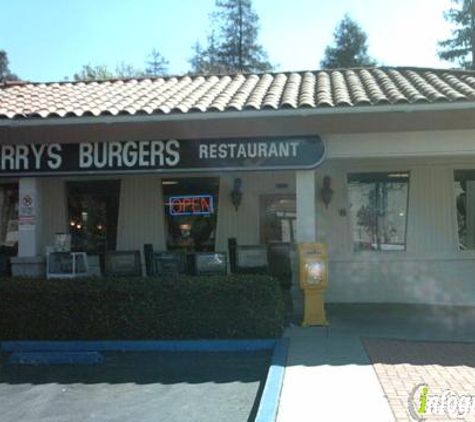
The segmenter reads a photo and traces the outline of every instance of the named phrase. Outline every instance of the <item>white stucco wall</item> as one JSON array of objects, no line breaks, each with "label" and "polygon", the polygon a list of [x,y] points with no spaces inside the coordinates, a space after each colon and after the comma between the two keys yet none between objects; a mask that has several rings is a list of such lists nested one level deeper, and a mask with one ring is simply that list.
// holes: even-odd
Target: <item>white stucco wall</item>
[{"label": "white stucco wall", "polygon": [[327,158],[359,158],[363,159],[379,157],[438,157],[475,155],[475,130],[458,130],[456,131],[430,131],[353,134],[335,134],[326,136],[322,134],[327,144]]},{"label": "white stucco wall", "polygon": [[143,256],[143,246],[148,243],[152,244],[155,250],[166,250],[166,241],[164,223],[164,209],[161,180],[158,176],[127,176],[121,178],[121,188],[119,206],[117,242],[117,250],[140,250]]},{"label": "white stucco wall", "polygon": [[[324,136],[327,146],[327,160],[316,172],[317,186],[321,186],[323,175],[332,177],[333,199],[327,210],[317,199],[317,240],[328,244],[330,253],[330,283],[327,295],[328,302],[397,302],[475,305],[475,251],[459,251],[458,246],[453,173],[454,169],[475,169],[475,131],[452,131],[337,135]],[[354,252],[347,194],[346,183],[348,173],[370,171],[410,171],[410,177],[406,245],[406,252]]]}]

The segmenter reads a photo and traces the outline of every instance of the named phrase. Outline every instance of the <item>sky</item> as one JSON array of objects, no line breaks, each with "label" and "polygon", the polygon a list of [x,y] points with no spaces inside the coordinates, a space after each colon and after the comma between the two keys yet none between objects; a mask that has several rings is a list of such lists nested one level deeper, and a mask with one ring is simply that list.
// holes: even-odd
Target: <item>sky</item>
[{"label": "sky", "polygon": [[[10,70],[25,80],[43,82],[70,79],[86,64],[107,66],[113,70],[121,61],[143,69],[148,56],[155,47],[169,62],[169,74],[183,74],[190,70],[189,60],[192,55],[192,46],[199,40],[204,42],[210,27],[209,14],[216,9],[214,0],[0,0],[0,48],[7,51],[10,62]],[[450,37],[451,24],[444,20],[442,13],[450,7],[450,0],[253,0],[253,6],[260,19],[259,40],[278,71],[318,70],[326,46],[332,43],[335,28],[346,12],[356,20],[368,36],[369,53],[380,65],[448,68],[456,65],[437,59],[437,41]]]}]

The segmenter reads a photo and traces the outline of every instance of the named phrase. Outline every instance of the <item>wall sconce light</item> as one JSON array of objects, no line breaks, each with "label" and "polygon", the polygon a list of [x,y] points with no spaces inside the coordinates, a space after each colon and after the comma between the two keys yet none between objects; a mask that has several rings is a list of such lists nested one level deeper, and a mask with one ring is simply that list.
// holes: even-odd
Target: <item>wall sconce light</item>
[{"label": "wall sconce light", "polygon": [[242,197],[242,193],[241,189],[242,185],[242,181],[239,177],[234,179],[233,189],[230,193],[231,201],[237,211],[241,203]]},{"label": "wall sconce light", "polygon": [[320,190],[320,197],[322,201],[326,208],[328,208],[329,203],[330,203],[333,196],[334,191],[331,188],[331,180],[330,176],[326,175],[325,175],[323,179],[323,184],[321,189]]}]

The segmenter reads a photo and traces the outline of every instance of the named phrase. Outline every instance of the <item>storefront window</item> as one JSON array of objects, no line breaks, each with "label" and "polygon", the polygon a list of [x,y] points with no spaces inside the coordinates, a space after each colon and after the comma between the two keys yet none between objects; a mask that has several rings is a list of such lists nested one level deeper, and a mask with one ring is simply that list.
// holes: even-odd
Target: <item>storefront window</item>
[{"label": "storefront window", "polygon": [[120,188],[120,181],[88,181],[86,182],[67,182],[68,213],[68,219],[69,229],[71,236],[71,249],[74,251],[84,251],[90,254],[96,254],[103,258],[104,253],[108,250],[115,250],[116,244]]},{"label": "storefront window", "polygon": [[405,251],[406,239],[406,227],[408,198],[409,172],[395,172],[393,173],[357,173],[348,175],[348,189],[354,249],[358,251],[371,250],[394,251]]},{"label": "storefront window", "polygon": [[459,248],[460,250],[475,249],[475,170],[457,170],[454,172],[455,194],[455,198],[457,214]]},{"label": "storefront window", "polygon": [[18,184],[9,184],[7,185],[0,185],[0,240],[1,242],[0,249],[13,248],[17,246],[18,238]]},{"label": "storefront window", "polygon": [[285,242],[294,243],[296,231],[296,200],[294,195],[265,195],[261,197],[261,243],[266,244],[274,242]]},{"label": "storefront window", "polygon": [[218,208],[219,178],[198,178],[180,179],[162,180],[165,209],[165,217],[167,228],[167,250],[184,250],[192,252],[209,252],[214,251]]}]

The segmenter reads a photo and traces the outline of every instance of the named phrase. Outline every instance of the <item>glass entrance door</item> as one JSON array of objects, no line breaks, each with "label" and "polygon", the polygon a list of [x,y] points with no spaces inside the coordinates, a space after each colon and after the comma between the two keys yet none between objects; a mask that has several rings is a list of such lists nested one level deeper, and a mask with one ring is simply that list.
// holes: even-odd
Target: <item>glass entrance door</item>
[{"label": "glass entrance door", "polygon": [[18,203],[19,191],[18,184],[5,184],[0,186],[0,248],[16,248],[18,240]]},{"label": "glass entrance door", "polygon": [[266,244],[278,242],[294,243],[296,230],[296,199],[294,195],[262,195],[260,202],[260,216],[261,238],[261,243]]},{"label": "glass entrance door", "polygon": [[19,189],[18,184],[4,184],[0,185],[0,276],[10,275],[10,257],[17,255],[18,247],[18,228],[18,207]]},{"label": "glass entrance door", "polygon": [[115,250],[116,244],[120,188],[120,181],[106,181],[67,182],[68,214],[68,221],[71,237],[71,247],[73,251],[80,251],[99,255],[102,261],[105,252],[109,250]]}]

